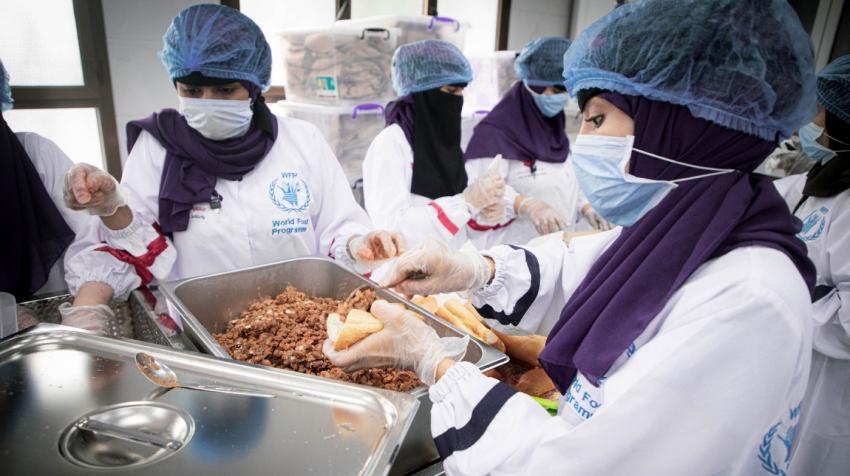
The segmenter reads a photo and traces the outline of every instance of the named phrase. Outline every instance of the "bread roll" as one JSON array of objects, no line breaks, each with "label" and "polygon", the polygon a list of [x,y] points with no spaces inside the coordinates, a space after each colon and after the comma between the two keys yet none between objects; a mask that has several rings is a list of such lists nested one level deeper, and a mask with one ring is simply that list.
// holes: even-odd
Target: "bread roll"
[{"label": "bread roll", "polygon": [[538,367],[528,371],[522,375],[516,385],[517,390],[527,394],[539,397],[549,394],[556,389],[555,385],[543,369]]},{"label": "bread roll", "polygon": [[479,320],[475,315],[466,308],[462,302],[456,299],[450,299],[445,303],[445,307],[453,314],[459,317],[462,321],[465,328],[470,330],[479,339],[503,352],[506,350],[505,345],[496,334]]},{"label": "bread roll", "polygon": [[432,313],[436,313],[438,309],[438,304],[437,299],[433,296],[417,296],[412,297],[411,302],[419,306]]},{"label": "bread roll", "polygon": [[506,347],[506,354],[513,359],[518,360],[528,365],[536,367],[540,366],[538,359],[539,355],[546,343],[546,337],[539,335],[516,336],[499,333],[498,331],[493,331],[504,343]]},{"label": "bread roll", "polygon": [[368,336],[383,329],[383,324],[370,313],[356,309],[352,309],[347,316],[344,322],[338,314],[334,313],[330,314],[327,319],[327,328],[328,336],[334,344],[334,351],[341,351],[346,349]]}]

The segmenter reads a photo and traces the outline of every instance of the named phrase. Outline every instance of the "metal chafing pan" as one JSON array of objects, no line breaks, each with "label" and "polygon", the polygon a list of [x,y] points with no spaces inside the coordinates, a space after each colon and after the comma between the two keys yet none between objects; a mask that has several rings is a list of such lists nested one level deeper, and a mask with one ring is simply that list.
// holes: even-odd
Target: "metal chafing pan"
[{"label": "metal chafing pan", "polygon": [[[354,289],[366,285],[375,288],[378,296],[391,302],[400,302],[426,317],[426,322],[442,336],[460,336],[464,334],[434,315],[394,293],[377,288],[376,284],[328,259],[318,258],[300,258],[292,260],[213,275],[171,282],[160,287],[183,320],[184,332],[199,350],[224,358],[231,358],[210,334],[226,329],[227,322],[237,317],[252,303],[262,297],[275,296],[288,286],[292,286],[303,292],[319,297],[343,299]],[[426,388],[422,387],[409,392],[420,400],[420,408],[390,474],[405,474],[422,468],[439,459],[430,431],[430,403]],[[503,364],[509,360],[503,353],[477,340],[471,339],[464,360],[473,363],[483,371]],[[311,376],[307,378],[326,380],[320,377]]]},{"label": "metal chafing pan", "polygon": [[[294,474],[386,474],[420,403],[414,396],[266,368],[124,339],[106,338],[63,326],[42,324],[0,341],[0,405],[3,409],[0,430],[4,475],[81,475],[116,471],[136,475],[178,474],[184,476]],[[172,368],[183,381],[209,385],[235,386],[274,396],[266,398],[178,389],[164,390],[145,379],[133,364],[136,352],[146,352]]]}]

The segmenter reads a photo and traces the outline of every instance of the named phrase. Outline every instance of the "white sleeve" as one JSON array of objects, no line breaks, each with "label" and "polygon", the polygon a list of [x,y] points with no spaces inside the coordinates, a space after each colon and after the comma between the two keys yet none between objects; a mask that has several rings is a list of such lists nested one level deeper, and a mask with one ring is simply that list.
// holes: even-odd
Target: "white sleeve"
[{"label": "white sleeve", "polygon": [[802,196],[802,190],[805,184],[806,178],[806,174],[800,174],[798,175],[793,175],[773,181],[774,186],[782,197],[786,202],[790,210],[794,210]]},{"label": "white sleeve", "polygon": [[[111,230],[101,223],[100,234],[109,246],[117,251],[125,251],[136,258],[142,259],[144,265],[156,278],[164,279],[169,275],[176,260],[177,252],[172,242],[158,230],[159,188],[165,157],[165,150],[149,133],[142,131],[139,136],[124,165],[121,185],[129,191],[129,206],[133,215],[131,223],[122,230]],[[159,246],[164,240],[164,246]]]},{"label": "white sleeve", "polygon": [[420,239],[427,236],[439,237],[448,243],[465,226],[471,217],[462,195],[442,197],[423,205],[414,206],[409,182],[405,174],[405,168],[412,167],[412,151],[399,126],[393,125],[384,130],[374,139],[367,152],[363,167],[364,192],[366,209],[377,228],[401,232],[411,239]]},{"label": "white sleeve", "polygon": [[583,279],[596,259],[619,235],[620,228],[607,232],[573,238],[568,246],[562,239],[538,240],[535,244],[522,247],[513,245],[501,245],[482,252],[495,262],[495,274],[491,283],[473,294],[472,301],[483,317],[497,321],[503,325],[517,326],[527,329],[536,329],[549,312],[560,310]]},{"label": "white sleeve", "polygon": [[116,299],[125,299],[139,284],[139,279],[133,271],[132,266],[120,261],[109,254],[95,249],[102,246],[97,232],[100,220],[84,211],[75,211],[65,207],[63,194],[66,174],[74,164],[54,142],[35,133],[26,133],[18,135],[53,202],[68,225],[75,233],[75,239],[66,250],[64,256],[64,278],[71,294],[76,295],[80,287],[87,282],[97,282],[105,284],[112,288]]},{"label": "white sleeve", "polygon": [[432,402],[432,433],[448,474],[534,475],[539,474],[579,475],[724,474],[751,448],[754,460],[756,447],[777,416],[788,411],[786,397],[807,356],[807,339],[802,339],[802,320],[777,296],[766,290],[762,293],[739,293],[722,308],[710,303],[690,309],[680,323],[663,330],[636,353],[619,371],[605,381],[603,406],[589,418],[574,426],[566,416],[549,417],[528,397],[477,373],[477,368],[467,363],[454,365],[430,391]]},{"label": "white sleeve", "polygon": [[[837,306],[825,306],[818,302],[815,306],[815,320],[821,323],[825,323],[835,315],[838,321],[831,326],[839,325],[831,331],[843,331],[843,335],[838,335],[832,340],[843,344],[843,352],[838,354],[845,359],[850,353],[850,239],[847,235],[847,231],[850,227],[850,208],[839,210],[835,210],[834,218],[830,224],[827,239],[828,270],[818,270],[821,278],[836,290],[825,298],[833,301],[837,300]],[[819,316],[817,311],[831,308],[837,307],[837,311],[833,312],[827,311],[828,315]],[[845,208],[847,204],[842,204],[838,207]]]},{"label": "white sleeve", "polygon": [[[318,167],[313,171],[321,177],[320,192],[317,197],[319,206],[315,208],[315,213],[311,218],[314,224],[318,241],[317,248],[321,254],[329,256],[354,269],[355,262],[348,253],[347,246],[349,239],[356,235],[364,235],[372,231],[372,225],[366,212],[357,204],[343,170],[332,150],[317,128],[311,128],[313,146],[309,149],[316,155],[312,158]],[[369,271],[357,269],[362,272]]]}]

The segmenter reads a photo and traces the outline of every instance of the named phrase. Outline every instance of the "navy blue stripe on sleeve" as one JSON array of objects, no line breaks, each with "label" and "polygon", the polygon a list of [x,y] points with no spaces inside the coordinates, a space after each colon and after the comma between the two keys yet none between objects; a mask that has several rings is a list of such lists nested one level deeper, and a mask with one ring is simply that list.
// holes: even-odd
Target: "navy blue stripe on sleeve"
[{"label": "navy blue stripe on sleeve", "polygon": [[448,458],[453,452],[467,449],[477,442],[484,433],[489,425],[510,397],[517,393],[515,389],[503,383],[499,382],[490,390],[474,408],[469,422],[460,429],[450,428],[433,439],[442,459]]},{"label": "navy blue stripe on sleeve", "polygon": [[526,263],[529,271],[531,284],[528,291],[518,300],[511,315],[495,311],[489,304],[477,309],[483,317],[496,320],[504,325],[518,325],[538,295],[540,286],[540,268],[539,263],[535,255],[527,250],[517,246],[509,245],[512,249],[518,250],[522,250],[525,254]]}]

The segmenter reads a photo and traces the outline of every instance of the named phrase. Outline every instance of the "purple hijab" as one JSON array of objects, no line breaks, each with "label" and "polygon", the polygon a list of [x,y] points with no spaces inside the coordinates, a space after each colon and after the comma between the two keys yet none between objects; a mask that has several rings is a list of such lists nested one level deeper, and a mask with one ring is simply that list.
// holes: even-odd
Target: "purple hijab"
[{"label": "purple hijab", "polygon": [[569,141],[565,131],[565,115],[562,111],[552,118],[545,117],[536,105],[531,94],[519,80],[509,90],[502,99],[476,127],[465,153],[465,159],[490,158],[502,153],[504,158],[512,160],[562,163],[566,161],[569,153]]},{"label": "purple hijab", "polygon": [[[801,222],[793,217],[767,176],[751,173],[775,147],[773,143],[696,118],[684,107],[633,96],[603,93],[603,97],[631,117],[635,125],[635,147],[658,155],[693,164],[741,171],[682,183],[653,209],[631,227],[625,228],[617,239],[597,260],[564,307],[539,358],[542,365],[562,393],[566,392],[576,373],[580,372],[595,385],[662,309],[676,290],[704,263],[739,247],[758,245],[782,251],[794,262],[811,292],[815,279],[815,268],[807,256],[806,246],[794,236],[801,228]],[[697,175],[699,171],[634,153],[630,162],[630,172],[639,177],[667,180]]]},{"label": "purple hijab", "polygon": [[188,125],[182,115],[174,109],[166,109],[140,120],[132,121],[127,124],[127,135],[128,151],[132,149],[142,130],[151,134],[167,151],[160,181],[159,196],[159,223],[164,233],[184,232],[188,227],[190,210],[194,204],[210,202],[213,194],[217,178],[229,180],[239,180],[253,169],[267,154],[274,144],[278,133],[277,122],[265,105],[258,87],[252,83],[240,81],[248,89],[253,100],[254,118],[248,132],[242,137],[218,141],[207,139]]},{"label": "purple hijab", "polygon": [[414,113],[414,102],[412,94],[408,94],[388,103],[386,107],[385,118],[385,125],[388,126],[396,123],[402,130],[410,146],[413,147],[415,114]]}]

